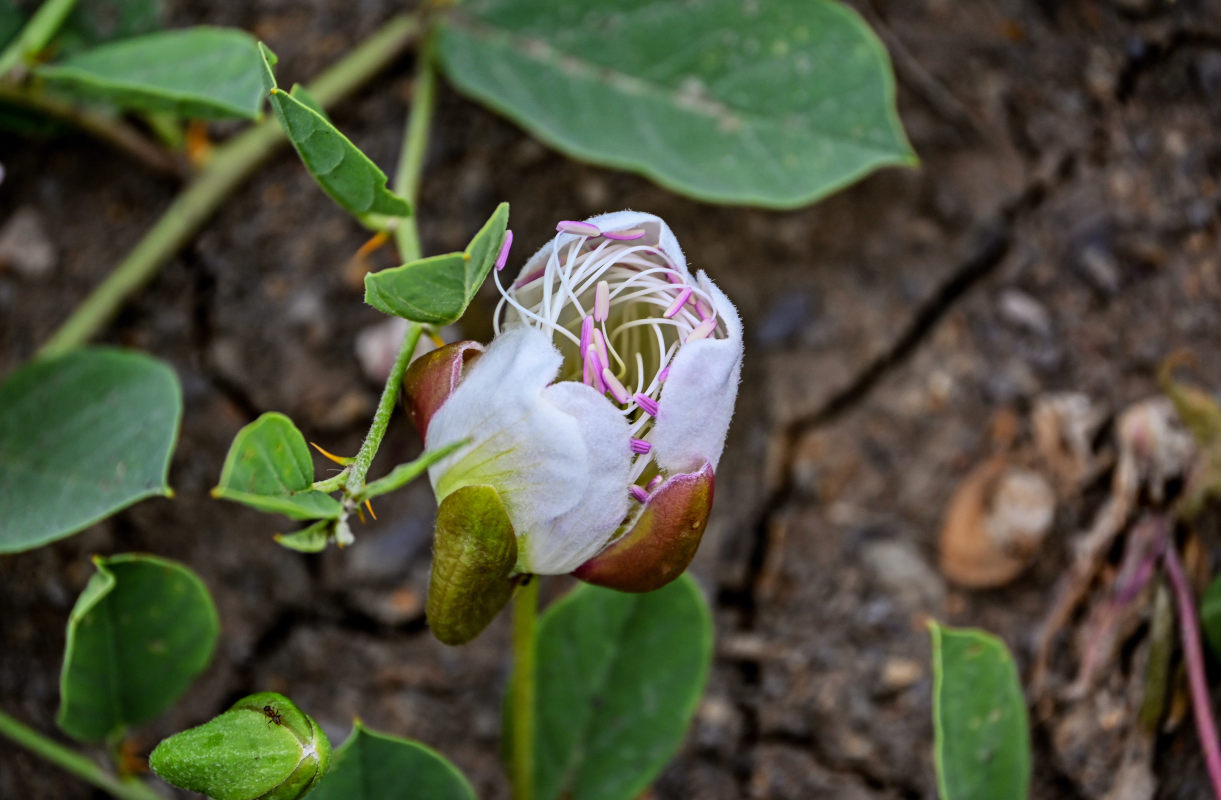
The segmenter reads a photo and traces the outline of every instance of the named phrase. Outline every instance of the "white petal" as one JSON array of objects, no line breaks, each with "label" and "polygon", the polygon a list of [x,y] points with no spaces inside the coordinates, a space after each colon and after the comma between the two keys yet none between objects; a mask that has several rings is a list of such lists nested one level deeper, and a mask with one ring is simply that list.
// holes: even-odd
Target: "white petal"
[{"label": "white petal", "polygon": [[[524,571],[552,574],[570,572],[581,560],[567,567],[567,560],[602,547],[626,514],[626,490],[630,460],[629,435],[626,421],[594,389],[577,384],[549,385],[558,372],[562,358],[540,330],[520,326],[497,337],[430,421],[426,444],[430,449],[466,438],[471,442],[435,465],[428,471],[439,501],[461,486],[484,484],[495,486],[507,510],[519,540],[519,568]],[[616,500],[623,505],[613,520]]]},{"label": "white petal", "polygon": [[562,382],[548,387],[543,393],[544,400],[578,421],[587,454],[588,479],[575,508],[543,524],[544,533],[519,540],[519,549],[524,544],[525,553],[519,552],[519,564],[523,570],[540,574],[567,574],[598,553],[607,543],[627,515],[630,503],[627,488],[630,482],[630,430],[625,417],[601,394],[591,387],[573,382]]},{"label": "white petal", "polygon": [[650,438],[658,465],[669,474],[694,471],[707,461],[715,468],[721,455],[732,414],[739,384],[743,347],[741,323],[733,303],[700,271],[697,284],[711,297],[718,316],[724,321],[728,336],[723,339],[707,338],[683,344],[672,362],[660,396],[658,416]]}]

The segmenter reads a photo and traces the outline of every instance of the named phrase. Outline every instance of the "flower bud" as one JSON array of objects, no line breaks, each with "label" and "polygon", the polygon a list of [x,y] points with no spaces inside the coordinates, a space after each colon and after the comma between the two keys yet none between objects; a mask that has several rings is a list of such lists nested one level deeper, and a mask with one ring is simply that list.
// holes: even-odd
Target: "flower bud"
[{"label": "flower bud", "polygon": [[150,755],[150,765],[156,774],[173,785],[221,800],[296,800],[308,794],[325,775],[331,760],[331,745],[319,726],[286,697],[276,693],[265,692],[248,696],[208,722],[177,734],[161,742]]}]

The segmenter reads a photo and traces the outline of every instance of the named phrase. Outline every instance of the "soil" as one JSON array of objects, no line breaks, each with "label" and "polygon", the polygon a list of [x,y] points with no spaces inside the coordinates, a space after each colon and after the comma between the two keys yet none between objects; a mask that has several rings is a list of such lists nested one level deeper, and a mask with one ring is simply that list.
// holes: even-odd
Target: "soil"
[{"label": "soil", "polygon": [[[509,201],[520,253],[545,242],[556,221],[630,206],[666,217],[694,264],[708,270],[742,310],[748,338],[740,402],[718,478],[716,510],[693,569],[714,606],[718,642],[710,686],[683,749],[650,791],[654,798],[934,798],[928,617],[1001,634],[1028,675],[1039,630],[1071,561],[1072,546],[1105,496],[1106,479],[1061,500],[1051,532],[1028,571],[1004,587],[976,592],[951,585],[938,570],[937,539],[946,502],[970,469],[994,451],[997,418],[1019,420],[1048,392],[1081,391],[1110,416],[1156,392],[1156,368],[1171,351],[1192,349],[1203,385],[1221,386],[1221,6],[1208,0],[950,3],[946,0],[853,2],[885,39],[896,65],[901,116],[922,162],[918,169],[888,169],[813,207],[786,213],[710,206],[675,196],[640,178],[572,162],[444,86],[418,207],[426,252],[460,249],[500,199]],[[424,741],[452,758],[486,799],[507,797],[499,754],[500,696],[509,658],[507,614],[472,645],[450,649],[431,638],[423,618],[433,500],[425,484],[384,499],[352,548],[310,557],[285,551],[271,540],[283,521],[209,498],[234,432],[264,410],[287,412],[311,439],[338,453],[356,451],[380,387],[363,375],[354,353],[357,333],[378,321],[345,266],[366,235],[314,187],[293,155],[285,151],[261,171],[110,325],[99,340],[149,351],[173,364],[185,388],[185,417],[170,476],[176,498],[147,501],[73,538],[0,561],[0,707],[54,737],[65,620],[97,553],[148,551],[187,562],[214,591],[224,632],[212,666],[173,711],[133,732],[139,752],[255,690],[285,691],[341,742],[357,714],[372,728]],[[133,244],[172,198],[178,184],[80,136],[33,142],[2,135],[0,220],[32,207],[50,232],[55,257],[50,270],[0,270],[0,372],[20,364]],[[312,75],[393,14],[397,3],[260,0],[249,3],[170,2],[171,23],[238,25],[269,41],[288,79]],[[1102,797],[1096,776],[1135,719],[1095,723],[1085,748],[1069,746],[1064,705],[1034,716],[1034,798]],[[410,55],[334,111],[335,122],[384,167],[394,165],[410,85]],[[1191,720],[1181,718],[1157,738],[1152,763],[1160,799],[1210,796]],[[85,786],[8,744],[0,748],[0,797],[91,798]],[[400,416],[371,474],[414,455],[419,442]],[[555,578],[545,590],[558,595],[569,583]]]}]

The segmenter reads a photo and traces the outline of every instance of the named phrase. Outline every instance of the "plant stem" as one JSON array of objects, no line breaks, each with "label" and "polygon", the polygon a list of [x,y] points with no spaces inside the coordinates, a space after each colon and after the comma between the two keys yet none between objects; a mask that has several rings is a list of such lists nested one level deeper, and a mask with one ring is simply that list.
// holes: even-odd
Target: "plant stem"
[{"label": "plant stem", "polygon": [[349,495],[355,495],[363,489],[366,476],[386,431],[398,397],[403,376],[414,352],[423,328],[419,323],[409,322],[404,341],[385,385],[369,431],[358,453],[350,466],[345,488]]},{"label": "plant stem", "polygon": [[[82,345],[110,320],[128,297],[148,281],[168,258],[191,239],[232,191],[248,179],[258,165],[287,140],[275,118],[267,118],[236,138],[215,150],[208,163],[128,255],[101,284],[96,288],[42,347],[38,356],[51,356]],[[393,18],[347,56],[323,73],[307,88],[324,108],[361,86],[391,62],[418,33],[419,25],[415,14],[403,14]]]},{"label": "plant stem", "polygon": [[116,118],[99,112],[87,110],[28,87],[0,83],[0,102],[34,111],[42,115],[68,123],[101,141],[114,147],[147,166],[162,172],[179,175],[182,171],[178,162],[171,154],[141,134],[136,129]]},{"label": "plant stem", "polygon": [[1204,659],[1199,637],[1199,629],[1192,592],[1174,546],[1170,544],[1166,549],[1165,560],[1168,575],[1178,606],[1181,637],[1188,677],[1194,717],[1215,799],[1221,800],[1221,744],[1218,740],[1217,726],[1213,715],[1204,664]]},{"label": "plant stem", "polygon": [[436,70],[431,42],[427,39],[419,51],[412,104],[401,151],[400,160],[394,183],[394,190],[411,202],[413,208],[410,216],[400,220],[395,232],[400,258],[405,262],[420,259],[422,252],[416,218],[416,210],[419,185],[428,138],[428,134],[436,104]]},{"label": "plant stem", "polygon": [[[417,66],[416,86],[408,121],[406,125],[400,159],[394,181],[394,190],[412,204],[412,214],[399,222],[395,235],[403,261],[419,259],[421,251],[416,218],[417,197],[428,134],[435,106],[435,72],[430,47],[426,42],[419,55]],[[363,490],[366,476],[383,438],[399,394],[403,375],[414,353],[423,328],[419,323],[409,322],[404,341],[385,385],[369,431],[350,468],[345,486],[348,496],[355,495]]]},{"label": "plant stem", "polygon": [[124,781],[105,771],[91,759],[54,741],[4,713],[0,711],[0,734],[6,737],[53,764],[122,800],[165,800],[162,796],[145,784],[137,780]]},{"label": "plant stem", "polygon": [[58,31],[75,5],[76,0],[45,0],[23,28],[18,35],[0,55],[0,76],[4,75],[16,66],[28,55],[41,51]]},{"label": "plant stem", "polygon": [[530,575],[514,594],[513,621],[513,652],[514,656],[512,692],[511,765],[512,800],[532,800],[534,784],[534,740],[536,697],[536,623],[540,578]]}]

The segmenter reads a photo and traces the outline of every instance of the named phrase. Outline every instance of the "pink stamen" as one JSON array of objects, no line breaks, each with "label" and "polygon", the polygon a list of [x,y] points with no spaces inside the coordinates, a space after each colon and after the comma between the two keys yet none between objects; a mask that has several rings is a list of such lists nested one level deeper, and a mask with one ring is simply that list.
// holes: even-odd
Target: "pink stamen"
[{"label": "pink stamen", "polygon": [[672,269],[667,271],[666,274],[667,279],[671,284],[680,285],[684,285],[685,283],[682,274]]},{"label": "pink stamen", "polygon": [[586,355],[586,366],[592,379],[592,384],[601,393],[606,393],[606,386],[602,378],[603,367],[595,348],[591,348]]},{"label": "pink stamen", "polygon": [[681,290],[679,294],[672,304],[667,308],[663,314],[663,318],[671,318],[677,314],[690,297],[692,293],[692,289],[688,286]]},{"label": "pink stamen", "polygon": [[696,310],[701,320],[707,319],[713,316],[713,310],[704,299],[698,299],[696,305]]},{"label": "pink stamen", "polygon": [[499,253],[495,262],[495,268],[497,272],[502,271],[507,262],[508,254],[514,238],[512,230],[506,230],[504,238]]},{"label": "pink stamen", "polygon": [[670,369],[670,365],[665,366],[658,374],[657,378],[659,383],[664,383],[668,377]]},{"label": "pink stamen", "polygon": [[585,358],[588,352],[594,329],[594,321],[592,317],[587,315],[583,320],[580,338],[580,354],[582,358]]},{"label": "pink stamen", "polygon": [[715,327],[717,322],[715,318],[710,318],[702,322],[694,328],[684,341],[684,343],[688,343],[707,338],[711,333]]},{"label": "pink stamen", "polygon": [[631,230],[608,232],[602,234],[605,238],[617,241],[630,241],[639,239],[645,237],[645,231],[642,229],[629,229]]},{"label": "pink stamen", "polygon": [[555,229],[559,232],[570,233],[582,236],[591,237],[601,236],[601,231],[597,226],[590,223],[578,221],[566,220],[558,223]]},{"label": "pink stamen", "polygon": [[601,330],[595,329],[592,333],[592,339],[593,345],[601,359],[602,366],[609,366],[610,363],[609,352],[605,338]]},{"label": "pink stamen", "polygon": [[657,402],[643,393],[637,393],[634,398],[637,405],[649,415],[655,417],[657,416],[659,406]]},{"label": "pink stamen", "polygon": [[646,490],[650,491],[654,490],[657,486],[661,484],[662,480],[662,476],[658,474],[651,479],[646,486]]},{"label": "pink stamen", "polygon": [[617,378],[613,374],[608,367],[604,367],[601,372],[602,379],[605,383],[607,388],[618,403],[623,404],[627,403],[630,397],[627,391]]},{"label": "pink stamen", "polygon": [[628,489],[633,498],[642,503],[646,503],[649,497],[648,492],[636,485],[633,485]]},{"label": "pink stamen", "polygon": [[630,441],[630,449],[637,454],[647,454],[652,450],[652,445],[647,441],[640,439],[632,438]]},{"label": "pink stamen", "polygon": [[595,295],[594,312],[594,319],[599,322],[603,322],[607,320],[609,313],[609,285],[607,281],[602,280],[597,283]]}]

